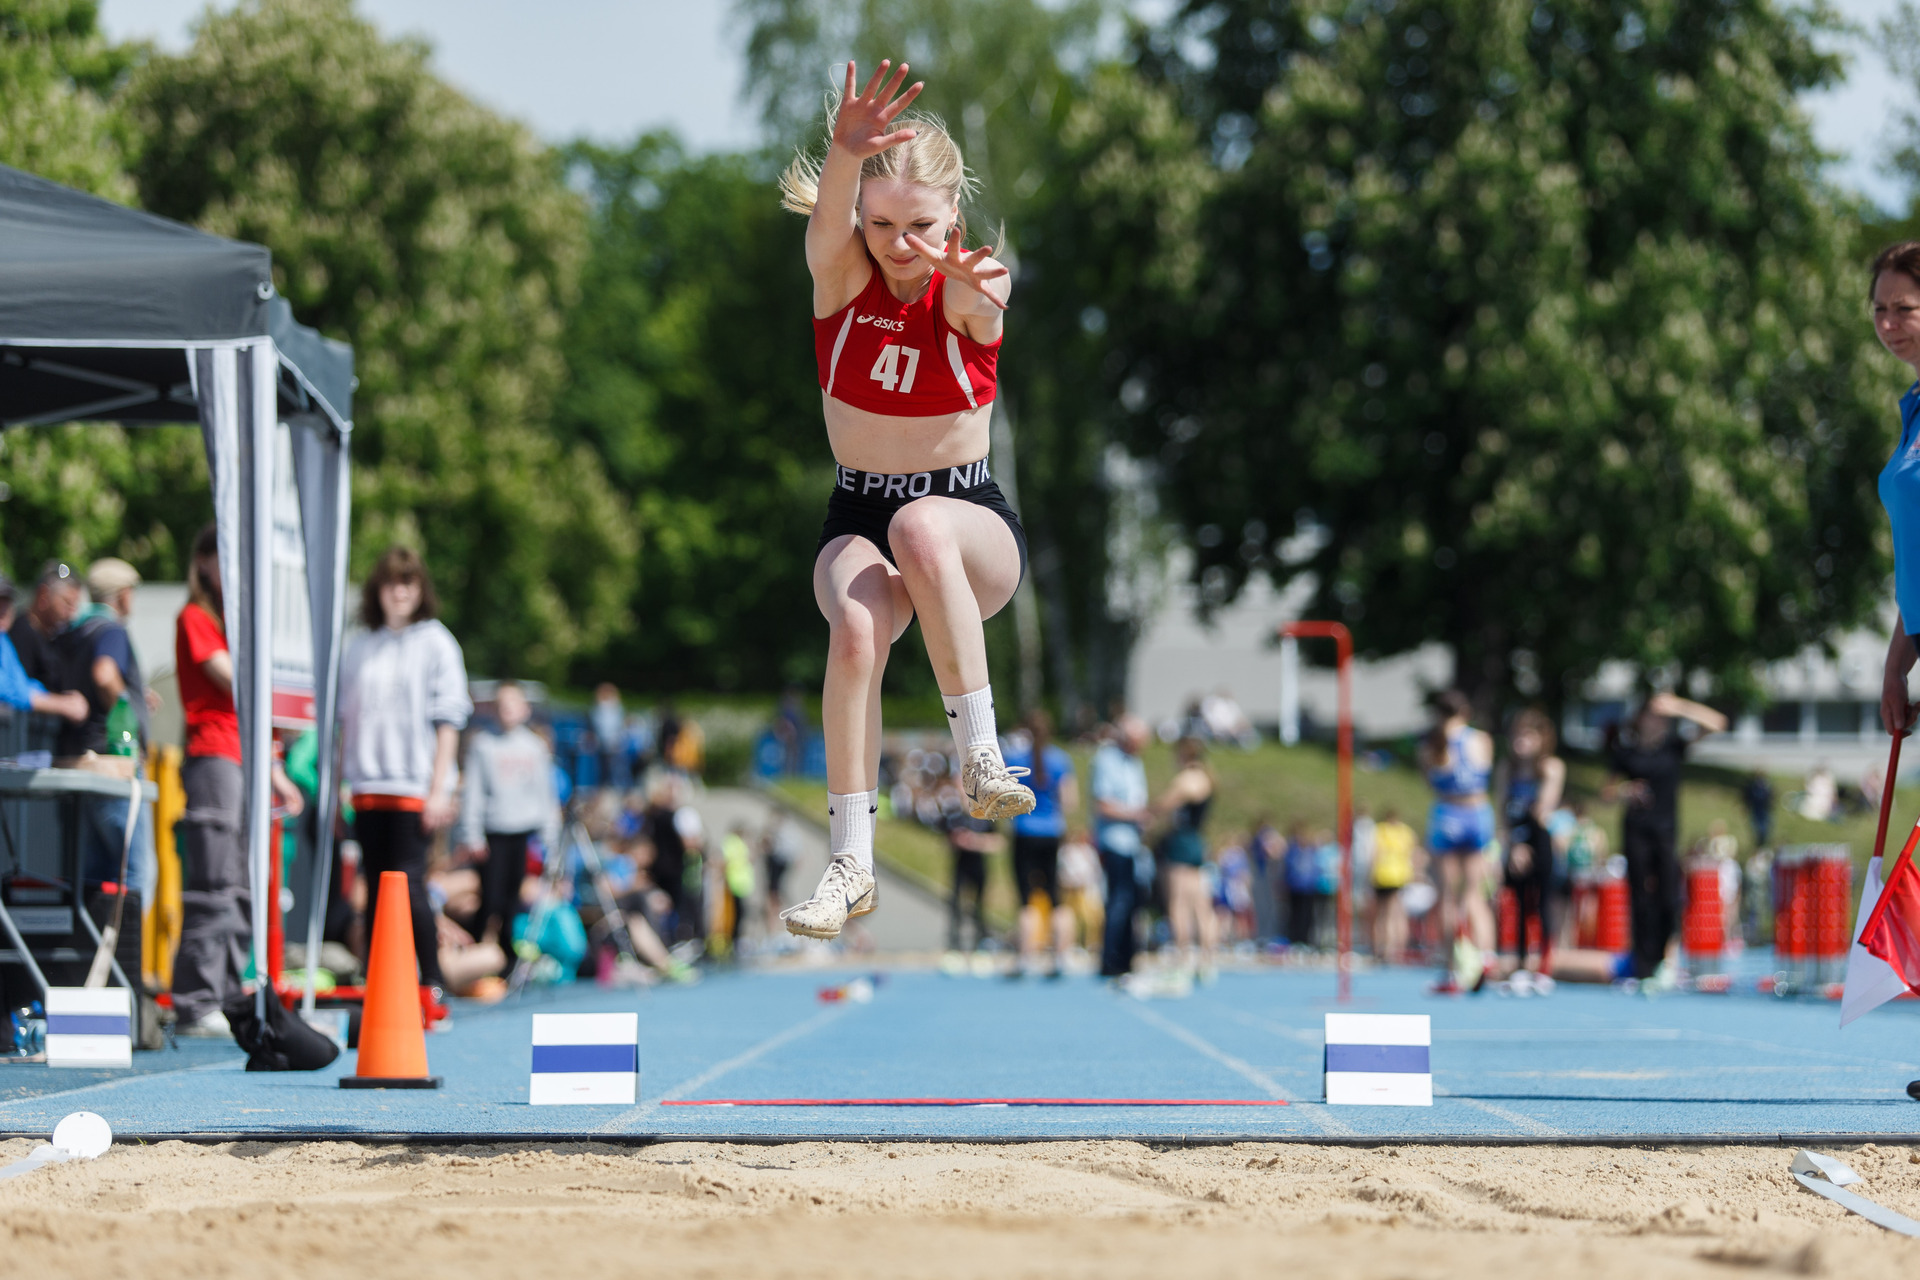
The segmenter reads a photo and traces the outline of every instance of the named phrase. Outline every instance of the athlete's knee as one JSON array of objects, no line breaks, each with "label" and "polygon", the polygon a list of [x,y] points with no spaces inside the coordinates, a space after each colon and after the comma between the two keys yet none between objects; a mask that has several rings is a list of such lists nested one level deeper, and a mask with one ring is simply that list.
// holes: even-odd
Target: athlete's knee
[{"label": "athlete's knee", "polygon": [[889,526],[888,539],[896,562],[903,573],[933,573],[958,560],[950,523],[933,502],[909,503],[893,516]]},{"label": "athlete's knee", "polygon": [[878,621],[870,610],[855,605],[837,610],[829,619],[829,656],[831,661],[868,668],[877,660],[882,642]]}]

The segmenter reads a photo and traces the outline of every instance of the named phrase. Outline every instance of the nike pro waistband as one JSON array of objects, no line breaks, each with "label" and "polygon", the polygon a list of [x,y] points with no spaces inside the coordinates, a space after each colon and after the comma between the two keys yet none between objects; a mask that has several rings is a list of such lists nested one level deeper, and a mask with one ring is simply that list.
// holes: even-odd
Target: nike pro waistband
[{"label": "nike pro waistband", "polygon": [[836,489],[846,494],[875,502],[905,502],[928,496],[946,496],[962,498],[992,483],[986,458],[970,464],[912,473],[894,474],[867,472],[842,466],[836,466]]}]

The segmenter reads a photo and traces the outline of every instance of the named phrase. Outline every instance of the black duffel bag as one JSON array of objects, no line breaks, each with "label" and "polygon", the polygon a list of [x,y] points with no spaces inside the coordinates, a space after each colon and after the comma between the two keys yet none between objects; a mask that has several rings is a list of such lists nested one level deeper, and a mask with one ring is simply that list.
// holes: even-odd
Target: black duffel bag
[{"label": "black duffel bag", "polygon": [[339,1050],[335,1042],[314,1029],[270,995],[266,1003],[267,1016],[264,1025],[256,1014],[255,996],[250,993],[243,993],[228,1000],[223,1009],[237,1043],[249,1053],[246,1071],[311,1071],[327,1067],[337,1058]]}]

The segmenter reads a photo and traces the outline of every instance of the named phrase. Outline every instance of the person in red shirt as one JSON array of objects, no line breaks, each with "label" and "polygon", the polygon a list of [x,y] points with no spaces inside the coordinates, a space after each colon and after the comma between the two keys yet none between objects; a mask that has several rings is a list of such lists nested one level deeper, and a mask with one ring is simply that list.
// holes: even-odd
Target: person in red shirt
[{"label": "person in red shirt", "polygon": [[[251,943],[251,894],[243,824],[244,791],[239,728],[232,693],[234,668],[226,642],[216,528],[209,524],[195,539],[188,576],[189,599],[176,622],[176,670],[186,721],[185,761],[181,774],[187,805],[181,822],[183,873],[181,940],[173,972],[173,1004],[181,1034],[211,1036],[231,1034],[221,1005],[244,990],[242,979]],[[277,799],[295,815],[304,804],[300,791],[276,764],[272,774]]]}]

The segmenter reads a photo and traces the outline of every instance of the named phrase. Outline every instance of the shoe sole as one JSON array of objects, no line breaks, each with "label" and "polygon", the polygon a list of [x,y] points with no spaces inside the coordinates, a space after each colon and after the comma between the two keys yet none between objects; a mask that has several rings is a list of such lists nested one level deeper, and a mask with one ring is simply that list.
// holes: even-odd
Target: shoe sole
[{"label": "shoe sole", "polygon": [[972,818],[986,820],[998,820],[1014,817],[1030,812],[1035,808],[1036,800],[1032,792],[1023,789],[1005,793],[984,804],[970,810]]},{"label": "shoe sole", "polygon": [[[835,939],[842,930],[839,928],[828,930],[806,926],[790,920],[783,922],[791,935],[827,940]],[[873,913],[877,905],[877,884],[858,899],[848,911],[848,920]]]}]

